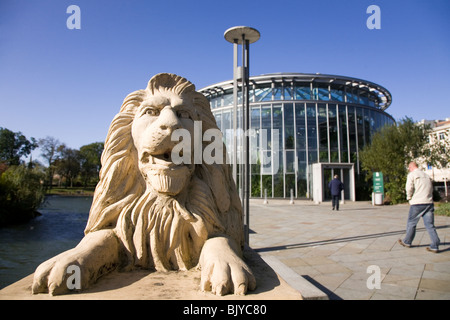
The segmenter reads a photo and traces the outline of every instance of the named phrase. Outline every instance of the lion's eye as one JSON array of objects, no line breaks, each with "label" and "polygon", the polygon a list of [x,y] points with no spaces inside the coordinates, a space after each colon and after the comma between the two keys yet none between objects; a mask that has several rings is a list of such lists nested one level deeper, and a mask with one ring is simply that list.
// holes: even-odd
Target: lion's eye
[{"label": "lion's eye", "polygon": [[179,110],[178,112],[177,110],[177,116],[180,118],[186,118],[184,119],[190,118],[190,116],[189,112],[183,110]]},{"label": "lion's eye", "polygon": [[151,108],[147,108],[144,113],[151,116],[158,116],[160,113],[161,112],[157,109]]}]

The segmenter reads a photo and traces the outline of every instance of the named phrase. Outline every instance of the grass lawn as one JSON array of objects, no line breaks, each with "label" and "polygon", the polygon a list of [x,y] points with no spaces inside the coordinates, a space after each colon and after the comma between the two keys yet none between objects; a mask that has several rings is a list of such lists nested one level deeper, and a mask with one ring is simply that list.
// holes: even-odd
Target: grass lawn
[{"label": "grass lawn", "polygon": [[79,187],[68,187],[66,188],[62,187],[54,187],[48,190],[47,189],[46,195],[93,195],[95,188],[96,187],[89,187],[85,188]]}]

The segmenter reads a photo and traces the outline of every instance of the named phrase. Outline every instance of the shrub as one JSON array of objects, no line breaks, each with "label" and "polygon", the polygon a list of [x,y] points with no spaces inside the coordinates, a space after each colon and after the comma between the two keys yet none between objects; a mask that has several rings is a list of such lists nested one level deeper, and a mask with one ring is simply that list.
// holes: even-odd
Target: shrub
[{"label": "shrub", "polygon": [[41,182],[45,176],[36,169],[30,169],[23,165],[10,167],[0,175],[0,225],[4,225],[14,223],[23,223],[38,215],[37,210],[44,200],[45,193]]}]

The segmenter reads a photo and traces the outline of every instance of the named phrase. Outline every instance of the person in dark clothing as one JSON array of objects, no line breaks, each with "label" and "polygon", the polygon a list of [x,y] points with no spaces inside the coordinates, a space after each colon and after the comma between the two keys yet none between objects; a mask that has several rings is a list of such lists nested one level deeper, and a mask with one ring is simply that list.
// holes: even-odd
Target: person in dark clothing
[{"label": "person in dark clothing", "polygon": [[335,210],[339,210],[339,203],[341,192],[344,188],[344,187],[343,183],[339,180],[339,176],[335,175],[333,180],[329,182],[329,187],[332,197],[332,210],[337,209]]}]

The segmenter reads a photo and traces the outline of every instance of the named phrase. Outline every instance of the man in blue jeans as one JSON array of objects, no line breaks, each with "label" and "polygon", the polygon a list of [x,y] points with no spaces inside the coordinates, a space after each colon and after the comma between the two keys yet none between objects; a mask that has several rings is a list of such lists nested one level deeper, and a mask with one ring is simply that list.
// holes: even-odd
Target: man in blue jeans
[{"label": "man in blue jeans", "polygon": [[339,179],[338,175],[334,175],[334,179],[329,183],[329,188],[331,193],[332,199],[332,210],[339,210],[339,203],[341,192],[344,188],[343,184]]},{"label": "man in blue jeans", "polygon": [[439,250],[440,239],[437,234],[434,224],[434,217],[433,188],[432,181],[429,176],[419,169],[415,162],[411,162],[408,168],[410,172],[407,177],[406,188],[407,200],[409,200],[410,206],[409,214],[405,238],[397,240],[400,244],[406,247],[410,247],[416,232],[416,226],[421,216],[431,239],[430,247],[426,249],[436,254]]}]

